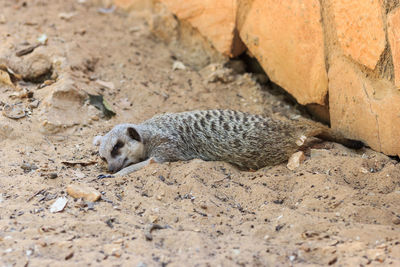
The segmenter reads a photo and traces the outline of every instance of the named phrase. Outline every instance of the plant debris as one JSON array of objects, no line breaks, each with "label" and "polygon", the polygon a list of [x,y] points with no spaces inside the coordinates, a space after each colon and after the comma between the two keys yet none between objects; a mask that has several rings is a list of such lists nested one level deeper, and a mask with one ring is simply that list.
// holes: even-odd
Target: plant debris
[{"label": "plant debris", "polygon": [[97,161],[80,162],[74,162],[66,161],[62,161],[61,163],[70,167],[78,165],[85,166],[87,166],[92,165],[97,163]]},{"label": "plant debris", "polygon": [[144,233],[146,240],[150,241],[153,240],[153,237],[151,233],[154,230],[158,230],[170,228],[168,225],[164,226],[157,224],[151,223],[147,225],[144,230]]},{"label": "plant debris", "polygon": [[116,115],[116,114],[112,109],[108,102],[106,101],[102,95],[95,95],[89,94],[89,103],[99,109],[103,114],[106,118],[111,118],[111,117]]},{"label": "plant debris", "polygon": [[35,49],[41,45],[39,42],[38,44],[36,44],[29,46],[26,48],[19,50],[15,53],[17,55],[15,56],[21,57],[28,54],[32,53]]}]

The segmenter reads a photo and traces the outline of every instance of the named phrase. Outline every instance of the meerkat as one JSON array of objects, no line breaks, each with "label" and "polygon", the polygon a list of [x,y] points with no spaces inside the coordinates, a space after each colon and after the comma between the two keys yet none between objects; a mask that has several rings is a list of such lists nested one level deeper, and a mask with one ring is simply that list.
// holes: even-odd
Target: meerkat
[{"label": "meerkat", "polygon": [[350,148],[362,148],[363,142],[344,138],[342,135],[335,133],[328,127],[307,121],[294,122],[275,119],[232,110],[199,110],[179,113],[169,113],[156,116],[140,124],[121,124],[116,126],[105,135],[95,137],[94,144],[99,146],[99,156],[107,162],[109,171],[117,176],[123,176],[140,169],[152,162],[162,163],[166,162],[185,161],[197,158],[207,161],[224,161],[232,164],[243,170],[257,170],[263,167],[275,165],[285,162],[295,152],[302,146],[305,140],[310,137],[318,137],[326,140],[338,142]]}]

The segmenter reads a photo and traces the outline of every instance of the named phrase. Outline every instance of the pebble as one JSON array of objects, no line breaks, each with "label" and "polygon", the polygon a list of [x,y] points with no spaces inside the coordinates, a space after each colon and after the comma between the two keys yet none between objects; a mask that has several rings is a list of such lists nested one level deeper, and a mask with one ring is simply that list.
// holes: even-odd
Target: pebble
[{"label": "pebble", "polygon": [[303,152],[301,151],[300,151],[291,155],[291,156],[288,161],[287,166],[288,169],[293,170],[294,170],[299,167],[301,163],[305,160],[305,156]]},{"label": "pebble", "polygon": [[122,253],[121,249],[121,245],[117,244],[108,244],[104,245],[104,251],[107,255],[111,255],[116,257],[118,258],[120,257]]},{"label": "pebble", "polygon": [[75,172],[75,176],[80,179],[86,178],[85,177],[86,175],[80,171],[76,170]]},{"label": "pebble", "polygon": [[32,249],[28,249],[27,251],[26,249],[26,256],[28,256],[28,257],[32,255],[33,254],[33,250]]},{"label": "pebble", "polygon": [[67,193],[71,196],[75,198],[82,198],[87,201],[92,202],[94,202],[100,199],[101,195],[96,189],[80,184],[71,184],[67,186]]},{"label": "pebble", "polygon": [[50,212],[53,213],[59,212],[63,210],[65,207],[68,201],[69,200],[65,197],[59,197],[50,207]]},{"label": "pebble", "polygon": [[74,12],[61,12],[63,13],[59,13],[58,16],[61,19],[68,21],[78,13]]},{"label": "pebble", "polygon": [[398,225],[400,225],[400,218],[398,217],[397,217],[392,220],[393,224]]},{"label": "pebble", "polygon": [[37,39],[37,40],[40,44],[45,45],[47,42],[48,38],[46,34],[41,34]]},{"label": "pebble", "polygon": [[40,101],[36,99],[34,100],[28,104],[28,107],[32,109],[35,108],[37,108],[38,107],[40,102],[38,102]]},{"label": "pebble", "polygon": [[9,105],[4,106],[3,111],[3,115],[9,118],[14,119],[18,119],[22,118],[26,116],[26,110],[24,106],[20,103],[19,104],[15,104]]},{"label": "pebble", "polygon": [[232,249],[233,254],[237,256],[238,255],[240,254],[240,249]]},{"label": "pebble", "polygon": [[34,163],[30,164],[32,163],[27,163],[25,162],[21,164],[21,168],[23,169],[25,173],[27,173],[34,170],[37,170],[38,168]]},{"label": "pebble", "polygon": [[185,70],[186,68],[186,66],[180,61],[174,61],[172,66],[172,70]]},{"label": "pebble", "polygon": [[56,173],[49,173],[48,176],[49,179],[56,179],[58,176],[58,174]]}]

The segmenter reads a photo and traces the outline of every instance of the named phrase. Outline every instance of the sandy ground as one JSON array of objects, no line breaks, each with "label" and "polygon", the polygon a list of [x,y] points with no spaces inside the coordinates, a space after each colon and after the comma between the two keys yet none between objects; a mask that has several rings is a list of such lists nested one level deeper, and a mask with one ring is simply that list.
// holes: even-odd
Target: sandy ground
[{"label": "sandy ground", "polygon": [[[98,174],[107,172],[98,155],[91,142],[95,135],[104,133],[120,122],[139,122],[159,113],[205,108],[230,108],[260,114],[291,118],[300,114],[281,95],[271,94],[271,90],[254,82],[253,76],[215,65],[196,71],[189,66],[184,70],[171,70],[176,58],[163,44],[152,36],[145,21],[138,16],[117,10],[108,14],[99,13],[97,4],[77,1],[0,1],[0,68],[2,76],[0,86],[0,181],[0,266],[184,266],[262,266],[343,265],[347,266],[384,265],[400,266],[400,166],[396,160],[368,149],[353,151],[334,143],[322,142],[306,150],[306,160],[293,172],[285,164],[252,172],[242,172],[227,163],[194,161],[151,165],[125,178],[97,179]],[[86,185],[101,192],[102,199],[94,203],[71,197],[65,190],[71,184]],[[109,120],[87,102],[87,93],[104,95],[117,114]],[[64,197],[68,202],[61,212],[51,212],[52,203]],[[25,50],[35,44],[44,33],[48,39],[30,52]],[[152,223],[162,228],[149,231]]]}]

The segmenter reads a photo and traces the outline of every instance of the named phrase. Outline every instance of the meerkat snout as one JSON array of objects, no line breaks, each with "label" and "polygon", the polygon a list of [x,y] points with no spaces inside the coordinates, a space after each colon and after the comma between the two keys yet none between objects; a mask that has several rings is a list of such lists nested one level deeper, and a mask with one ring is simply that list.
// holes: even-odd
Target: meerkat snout
[{"label": "meerkat snout", "polygon": [[103,137],[104,136],[97,135],[99,136],[96,136],[94,137],[92,142],[94,146],[99,146]]},{"label": "meerkat snout", "polygon": [[106,161],[108,165],[108,171],[114,173],[132,164],[142,161],[146,158],[144,154],[144,146],[140,135],[136,129],[134,125],[126,124],[116,125],[110,132],[103,136],[96,136],[93,141],[94,145],[100,145],[99,152],[100,157]]}]

